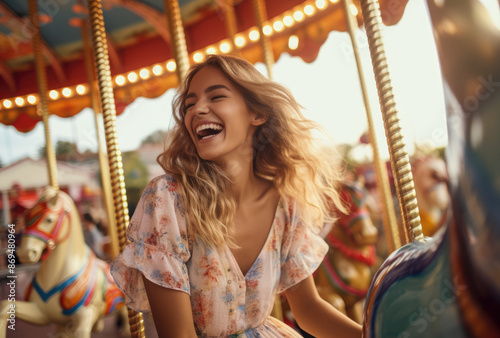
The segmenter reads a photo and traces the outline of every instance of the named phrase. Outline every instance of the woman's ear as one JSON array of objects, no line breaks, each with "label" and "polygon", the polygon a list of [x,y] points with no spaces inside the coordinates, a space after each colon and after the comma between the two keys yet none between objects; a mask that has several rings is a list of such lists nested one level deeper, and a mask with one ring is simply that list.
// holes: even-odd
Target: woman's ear
[{"label": "woman's ear", "polygon": [[267,120],[267,116],[264,115],[260,113],[253,113],[252,116],[252,125],[257,126],[264,124]]}]

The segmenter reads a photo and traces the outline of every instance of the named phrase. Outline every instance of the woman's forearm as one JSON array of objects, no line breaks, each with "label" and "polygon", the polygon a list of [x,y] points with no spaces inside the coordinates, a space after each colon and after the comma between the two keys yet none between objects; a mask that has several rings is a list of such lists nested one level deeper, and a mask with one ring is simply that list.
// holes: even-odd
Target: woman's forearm
[{"label": "woman's forearm", "polygon": [[296,309],[293,310],[294,317],[299,325],[302,329],[318,338],[345,337],[361,338],[361,326],[349,318],[322,299],[316,299],[309,302]]}]

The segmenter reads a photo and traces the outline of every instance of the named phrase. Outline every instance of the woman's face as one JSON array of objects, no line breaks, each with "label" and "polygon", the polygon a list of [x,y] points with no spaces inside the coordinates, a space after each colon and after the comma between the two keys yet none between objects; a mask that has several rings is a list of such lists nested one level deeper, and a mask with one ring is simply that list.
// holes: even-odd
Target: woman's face
[{"label": "woman's face", "polygon": [[245,158],[252,155],[252,138],[257,126],[265,122],[257,118],[257,114],[250,112],[241,93],[217,68],[206,66],[197,72],[191,82],[185,101],[186,112],[184,118],[185,125],[195,145],[200,157],[204,159],[224,163]]}]

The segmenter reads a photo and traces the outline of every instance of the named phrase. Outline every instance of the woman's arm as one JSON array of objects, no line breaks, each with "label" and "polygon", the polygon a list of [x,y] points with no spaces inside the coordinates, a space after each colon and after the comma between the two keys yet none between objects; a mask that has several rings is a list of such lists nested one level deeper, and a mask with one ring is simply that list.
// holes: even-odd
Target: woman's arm
[{"label": "woman's arm", "polygon": [[194,325],[191,306],[190,297],[187,293],[181,291],[169,289],[158,285],[150,281],[142,275],[156,328],[160,338],[190,338],[197,337]]},{"label": "woman's arm", "polygon": [[295,319],[301,328],[307,332],[319,338],[324,337],[361,337],[361,326],[343,314],[321,298],[316,289],[312,276],[311,276],[284,292],[288,301]]}]

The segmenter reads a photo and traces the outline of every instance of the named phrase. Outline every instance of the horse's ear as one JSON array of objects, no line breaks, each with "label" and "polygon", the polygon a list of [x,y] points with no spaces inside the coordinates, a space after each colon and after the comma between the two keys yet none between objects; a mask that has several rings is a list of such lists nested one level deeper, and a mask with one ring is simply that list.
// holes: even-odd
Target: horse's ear
[{"label": "horse's ear", "polygon": [[57,193],[54,196],[48,200],[48,204],[50,208],[52,208],[56,206],[59,196]]},{"label": "horse's ear", "polygon": [[43,193],[42,196],[46,199],[47,203],[50,208],[54,207],[57,203],[59,196],[58,192],[53,188],[53,187],[49,186],[45,188]]}]

